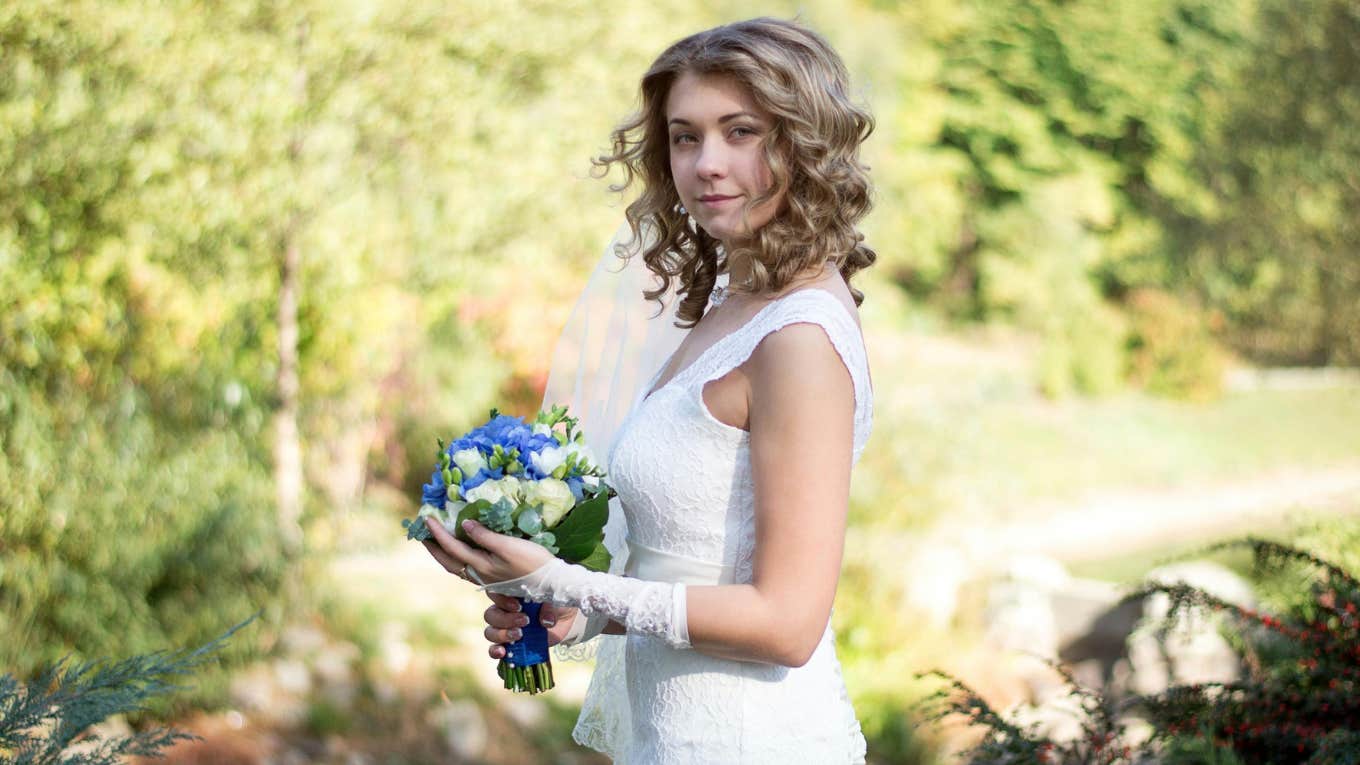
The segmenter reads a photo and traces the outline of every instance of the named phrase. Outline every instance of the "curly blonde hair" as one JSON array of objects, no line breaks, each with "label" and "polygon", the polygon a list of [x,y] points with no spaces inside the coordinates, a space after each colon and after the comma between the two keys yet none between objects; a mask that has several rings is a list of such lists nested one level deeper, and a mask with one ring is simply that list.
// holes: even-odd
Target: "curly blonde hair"
[{"label": "curly blonde hair", "polygon": [[[733,258],[748,259],[751,265],[750,293],[777,293],[799,276],[833,262],[848,285],[851,275],[871,265],[877,257],[855,225],[871,208],[868,168],[859,160],[859,147],[875,127],[870,112],[850,101],[848,72],[839,56],[820,35],[798,24],[771,18],[759,18],[721,26],[686,37],[667,48],[645,73],[640,86],[641,109],[612,132],[612,153],[592,160],[602,173],[617,164],[624,168],[625,180],[610,189],[622,192],[640,177],[644,191],[625,210],[635,242],[644,242],[641,254],[647,267],[662,281],[659,287],[644,293],[647,299],[660,301],[675,279],[679,279],[678,327],[692,327],[705,312],[715,281]],[[786,191],[786,198],[776,216],[719,260],[720,242],[703,231],[684,211],[671,174],[665,105],[671,85],[683,74],[730,76],[746,88],[757,104],[773,117],[773,125],[761,147],[773,181],[769,189],[746,203],[743,214]],[[850,286],[856,305],[862,303],[863,293]]]}]

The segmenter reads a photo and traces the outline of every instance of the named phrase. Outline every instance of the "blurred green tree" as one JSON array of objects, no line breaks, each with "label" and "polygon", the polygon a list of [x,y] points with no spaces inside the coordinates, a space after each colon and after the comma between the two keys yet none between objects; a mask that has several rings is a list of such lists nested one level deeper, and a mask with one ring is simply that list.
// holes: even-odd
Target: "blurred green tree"
[{"label": "blurred green tree", "polygon": [[1310,0],[1301,3],[1259,0],[1249,34],[1232,60],[1240,63],[1223,94],[1221,118],[1212,125],[1186,166],[1212,195],[1205,215],[1165,215],[1165,224],[1175,245],[1172,260],[1186,284],[1226,316],[1225,335],[1241,350],[1265,363],[1356,365],[1360,360],[1360,167],[1360,45],[1360,7],[1344,0]]}]

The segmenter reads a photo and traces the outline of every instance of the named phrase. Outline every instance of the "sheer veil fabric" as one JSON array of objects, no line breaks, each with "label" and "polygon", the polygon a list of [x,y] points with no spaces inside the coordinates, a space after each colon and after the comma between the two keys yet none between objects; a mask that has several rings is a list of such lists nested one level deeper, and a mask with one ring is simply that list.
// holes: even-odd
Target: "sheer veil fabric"
[{"label": "sheer veil fabric", "polygon": [[[677,348],[688,331],[674,326],[677,301],[674,286],[662,298],[662,305],[645,299],[643,292],[661,284],[640,258],[646,242],[637,242],[625,220],[604,249],[555,346],[542,408],[564,403],[579,420],[588,445],[602,464],[608,464],[619,428],[645,396],[645,387]],[[595,660],[596,666],[574,735],[580,743],[600,749],[630,727],[624,654],[626,637],[600,634],[605,620],[593,618],[576,644],[554,647],[555,658],[571,661]],[[610,574],[623,575],[627,562],[627,523],[617,498],[611,501],[609,520],[605,529],[605,542],[612,555]]]}]

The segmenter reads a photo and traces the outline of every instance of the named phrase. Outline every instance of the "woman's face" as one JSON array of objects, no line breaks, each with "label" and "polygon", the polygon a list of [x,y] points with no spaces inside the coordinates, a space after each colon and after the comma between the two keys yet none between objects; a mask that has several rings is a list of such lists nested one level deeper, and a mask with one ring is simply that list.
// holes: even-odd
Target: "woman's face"
[{"label": "woman's face", "polygon": [[709,235],[722,241],[729,252],[731,242],[748,237],[775,216],[783,199],[782,193],[751,210],[747,225],[743,225],[742,206],[769,188],[773,180],[761,147],[772,125],[772,118],[756,105],[743,86],[730,77],[684,73],[672,84],[664,107],[668,126],[670,165],[675,187],[684,207]]}]

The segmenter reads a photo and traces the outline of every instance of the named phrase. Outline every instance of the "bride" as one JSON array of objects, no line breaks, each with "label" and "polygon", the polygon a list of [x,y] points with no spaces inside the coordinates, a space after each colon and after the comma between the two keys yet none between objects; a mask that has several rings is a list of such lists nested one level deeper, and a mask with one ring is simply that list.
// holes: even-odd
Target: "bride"
[{"label": "bride", "polygon": [[854,226],[869,209],[869,182],[857,152],[873,126],[868,113],[851,102],[846,67],[822,37],[798,24],[763,18],[718,27],[680,40],[662,53],[641,81],[641,111],[613,133],[613,153],[596,161],[605,168],[620,163],[642,192],[627,209],[635,253],[659,283],[644,299],[680,296],[672,317],[688,333],[635,399],[613,437],[605,464],[627,524],[625,575],[593,572],[557,559],[535,543],[498,535],[469,520],[464,528],[478,547],[463,544],[433,521],[430,553],[450,572],[483,582],[493,601],[485,616],[491,656],[498,659],[526,621],[513,597],[555,604],[540,617],[553,642],[618,641],[621,666],[606,672],[603,650],[574,738],[625,763],[863,763],[865,743],[841,677],[830,619],[842,558],[851,471],[870,432],[872,390],[857,309],[863,297],[847,280],[876,258]]}]

